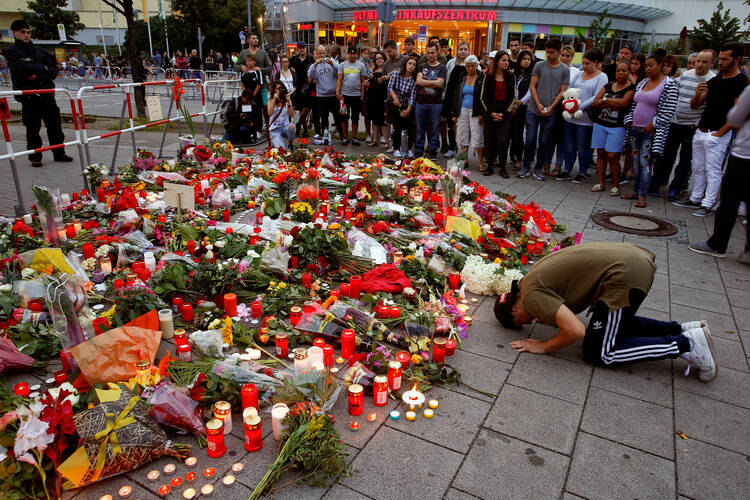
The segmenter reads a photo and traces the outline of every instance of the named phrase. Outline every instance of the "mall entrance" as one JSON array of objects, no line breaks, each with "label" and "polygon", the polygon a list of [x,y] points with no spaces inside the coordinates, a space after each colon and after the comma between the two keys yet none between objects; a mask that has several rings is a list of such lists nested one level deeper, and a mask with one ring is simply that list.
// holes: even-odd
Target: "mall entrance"
[{"label": "mall entrance", "polygon": [[[425,21],[397,21],[390,24],[388,28],[388,35],[386,39],[393,39],[401,46],[405,38],[410,37],[415,39],[416,45],[415,50],[421,54],[425,52],[426,40],[431,36],[448,39],[452,55],[455,56],[455,50],[459,42],[464,41],[468,42],[472,54],[480,55],[487,45],[487,31],[488,23],[484,21],[463,21],[443,20],[426,22]],[[418,36],[420,25],[427,25],[427,34],[425,42],[420,42]]]}]

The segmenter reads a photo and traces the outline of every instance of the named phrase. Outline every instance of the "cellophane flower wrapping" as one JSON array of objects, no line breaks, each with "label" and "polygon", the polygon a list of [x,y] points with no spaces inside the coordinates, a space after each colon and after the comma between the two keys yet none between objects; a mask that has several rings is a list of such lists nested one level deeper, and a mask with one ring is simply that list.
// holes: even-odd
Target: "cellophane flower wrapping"
[{"label": "cellophane flower wrapping", "polygon": [[36,199],[36,204],[41,226],[45,241],[55,246],[60,246],[60,228],[63,227],[62,222],[62,215],[59,204],[59,189],[50,190],[49,188],[41,186],[34,186],[34,191]]},{"label": "cellophane flower wrapping", "polygon": [[0,336],[0,374],[2,374],[14,371],[28,371],[32,369],[34,361],[34,359],[27,355],[20,352],[20,351],[11,340]]},{"label": "cellophane flower wrapping", "polygon": [[84,284],[80,282],[76,276],[63,273],[58,276],[43,276],[44,284],[44,293],[47,306],[52,317],[54,329],[58,335],[63,349],[73,347],[95,336],[91,320],[93,316],[90,312]]},{"label": "cellophane flower wrapping", "polygon": [[156,387],[147,401],[151,408],[149,415],[159,424],[188,432],[197,436],[204,434],[205,430],[201,416],[200,403],[191,399],[185,388],[178,387],[166,379]]}]

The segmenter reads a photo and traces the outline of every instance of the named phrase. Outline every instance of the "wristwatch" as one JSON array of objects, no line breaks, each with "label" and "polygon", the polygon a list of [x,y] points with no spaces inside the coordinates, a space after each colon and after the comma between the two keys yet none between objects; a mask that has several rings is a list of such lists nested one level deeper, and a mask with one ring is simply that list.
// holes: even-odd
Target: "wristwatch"
[{"label": "wristwatch", "polygon": [[605,101],[609,98],[605,96],[604,98],[603,96],[602,102],[607,102]]}]

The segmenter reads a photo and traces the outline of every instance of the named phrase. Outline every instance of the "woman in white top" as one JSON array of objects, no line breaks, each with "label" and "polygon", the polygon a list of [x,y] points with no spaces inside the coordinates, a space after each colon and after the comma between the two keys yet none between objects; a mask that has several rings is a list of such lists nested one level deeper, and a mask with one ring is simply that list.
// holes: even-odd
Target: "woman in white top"
[{"label": "woman in white top", "polygon": [[572,181],[578,183],[585,181],[588,168],[592,161],[591,141],[593,129],[593,123],[588,114],[596,97],[600,91],[608,82],[608,77],[598,69],[599,64],[603,59],[603,53],[598,49],[592,49],[583,54],[582,63],[583,70],[571,82],[569,88],[576,88],[580,90],[579,101],[579,108],[583,114],[578,118],[574,117],[565,122],[565,171],[558,176],[558,180],[569,178],[577,155],[578,161],[578,174]]},{"label": "woman in white top", "polygon": [[281,68],[277,76],[277,80],[284,84],[288,95],[293,98],[296,88],[296,73],[294,69],[290,67],[290,60],[286,54],[282,54],[280,57]]},{"label": "woman in white top", "polygon": [[276,81],[271,83],[269,90],[269,98],[267,106],[267,110],[269,118],[269,140],[271,147],[288,149],[289,142],[293,140],[295,136],[295,128],[291,121],[294,115],[294,111],[290,97],[287,93],[285,85],[281,81]]}]

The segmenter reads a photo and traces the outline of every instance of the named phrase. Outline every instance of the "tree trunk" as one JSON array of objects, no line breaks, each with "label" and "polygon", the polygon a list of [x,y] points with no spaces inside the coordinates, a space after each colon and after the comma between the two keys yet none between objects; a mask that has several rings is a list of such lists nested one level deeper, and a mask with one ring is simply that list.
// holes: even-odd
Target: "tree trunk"
[{"label": "tree trunk", "polygon": [[[135,40],[134,19],[133,5],[132,1],[125,1],[121,3],[127,23],[128,35],[127,46],[126,48],[131,68],[133,82],[141,82],[145,81],[143,67],[140,59],[137,53]],[[134,88],[134,92],[136,111],[138,117],[146,117],[145,88],[141,86]]]}]

